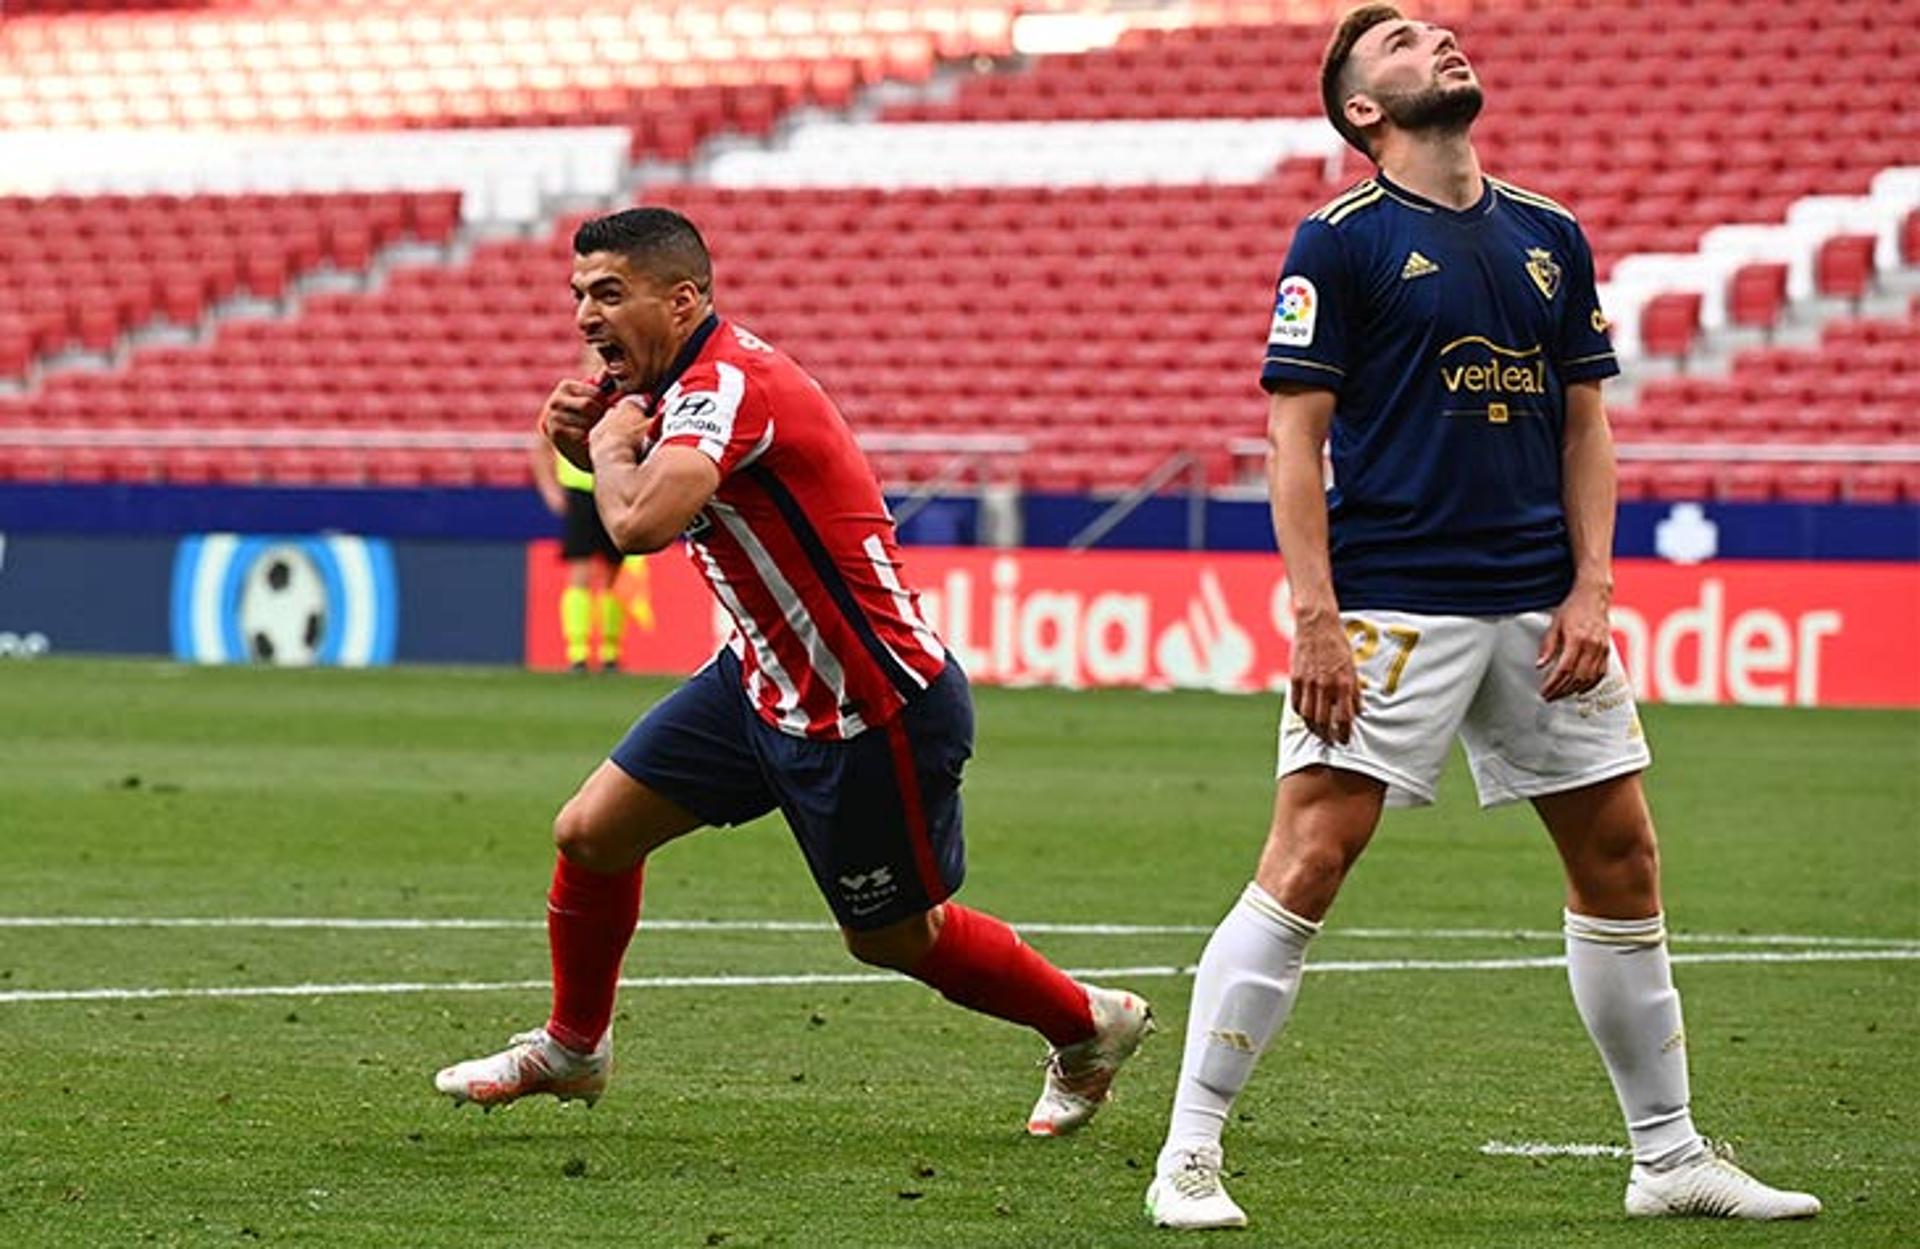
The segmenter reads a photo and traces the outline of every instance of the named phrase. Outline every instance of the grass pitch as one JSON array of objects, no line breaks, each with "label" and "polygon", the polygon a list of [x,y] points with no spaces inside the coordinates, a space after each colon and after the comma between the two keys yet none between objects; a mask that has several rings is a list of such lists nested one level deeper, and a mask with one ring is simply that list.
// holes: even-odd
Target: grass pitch
[{"label": "grass pitch", "polygon": [[[1013,1027],[965,1014],[909,981],[869,978],[843,954],[782,826],[702,833],[656,856],[615,1032],[620,1076],[594,1111],[537,1101],[488,1116],[450,1110],[428,1086],[434,1068],[496,1046],[545,1014],[543,908],[551,812],[664,684],[475,671],[285,672],[47,661],[0,671],[0,1245],[47,1246],[294,1244],[316,1246],[1127,1246],[1183,1243],[1145,1225],[1139,1209],[1176,1074],[1190,962],[1250,872],[1270,798],[1274,702],[1192,695],[978,691],[981,741],[967,785],[972,871],[962,898],[1020,924],[1058,962],[1146,992],[1163,1022],[1094,1126],[1061,1142],[1023,1137],[1041,1044]],[[1651,708],[1654,795],[1678,954],[1724,960],[1682,964],[1698,1120],[1766,1178],[1819,1192],[1828,1212],[1812,1225],[1630,1224],[1619,1211],[1625,1164],[1610,1158],[1489,1156],[1483,1144],[1622,1145],[1618,1111],[1557,970],[1523,964],[1557,953],[1558,874],[1549,845],[1525,810],[1477,813],[1461,768],[1434,811],[1391,815],[1335,910],[1293,1022],[1264,1061],[1228,1138],[1231,1187],[1255,1227],[1217,1240],[1297,1246],[1914,1245],[1920,1231],[1920,718],[1911,714]],[[140,918],[437,921],[401,926],[125,926]],[[1126,925],[1097,935],[1040,925]]]}]

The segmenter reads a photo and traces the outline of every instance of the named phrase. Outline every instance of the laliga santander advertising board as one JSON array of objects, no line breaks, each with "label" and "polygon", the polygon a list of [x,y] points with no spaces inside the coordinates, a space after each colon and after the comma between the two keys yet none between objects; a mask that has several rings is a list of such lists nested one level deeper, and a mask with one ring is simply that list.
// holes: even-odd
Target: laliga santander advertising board
[{"label": "laliga santander advertising board", "polygon": [[[1274,555],[914,548],[905,548],[906,577],[921,590],[924,613],[975,681],[990,684],[1195,688],[1245,693],[1284,688],[1291,648],[1289,591],[1281,561]],[[1618,562],[1613,631],[1637,695],[1642,701],[1811,706],[1920,707],[1920,568],[1906,564],[1800,562],[1672,564],[1652,559]],[[703,663],[732,628],[683,552],[671,549],[649,558],[640,587],[647,601],[630,611],[621,667],[627,671],[685,675]],[[563,667],[557,603],[564,579],[554,542],[529,548],[527,660],[535,668]]]}]

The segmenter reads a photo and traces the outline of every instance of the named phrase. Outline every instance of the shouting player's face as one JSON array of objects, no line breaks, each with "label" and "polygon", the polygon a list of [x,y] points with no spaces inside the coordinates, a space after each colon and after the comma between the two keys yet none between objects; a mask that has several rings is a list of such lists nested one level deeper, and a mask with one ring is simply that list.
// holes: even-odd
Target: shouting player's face
[{"label": "shouting player's face", "polygon": [[667,282],[634,267],[623,253],[597,252],[575,258],[571,286],[576,308],[576,324],[588,348],[597,355],[608,376],[626,393],[650,392],[667,373],[677,353],[697,325],[704,308],[704,296],[693,281]]},{"label": "shouting player's face", "polygon": [[1361,69],[1362,91],[1373,98],[1387,121],[1402,132],[1463,131],[1477,116],[1483,104],[1483,93],[1475,73],[1450,29],[1426,23],[1402,21],[1384,23],[1368,31],[1354,49],[1354,59]]}]

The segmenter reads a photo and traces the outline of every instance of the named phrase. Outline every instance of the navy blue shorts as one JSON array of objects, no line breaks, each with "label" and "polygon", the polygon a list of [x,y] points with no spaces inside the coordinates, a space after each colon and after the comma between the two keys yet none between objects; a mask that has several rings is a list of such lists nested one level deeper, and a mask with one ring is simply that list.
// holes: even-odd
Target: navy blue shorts
[{"label": "navy blue shorts", "polygon": [[963,881],[965,860],[960,786],[963,768],[972,751],[973,713],[968,680],[954,660],[890,722],[845,741],[823,741],[789,736],[761,720],[744,692],[738,658],[726,650],[636,723],[609,756],[622,770],[715,826],[744,823],[779,808],[793,831],[817,884],[843,928],[878,929],[927,910],[950,896]]}]

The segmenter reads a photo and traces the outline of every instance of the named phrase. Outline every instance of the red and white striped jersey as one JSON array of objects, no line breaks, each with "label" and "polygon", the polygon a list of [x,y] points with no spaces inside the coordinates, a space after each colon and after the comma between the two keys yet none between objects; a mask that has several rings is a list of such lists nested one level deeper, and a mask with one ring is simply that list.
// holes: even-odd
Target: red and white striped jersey
[{"label": "red and white striped jersey", "polygon": [[944,645],[924,619],[916,592],[904,585],[893,524],[874,474],[845,420],[820,386],[786,355],[730,322],[715,320],[703,329],[705,341],[656,406],[650,442],[695,447],[719,465],[722,483],[685,533],[689,554],[737,625],[730,644],[741,659],[746,693],[765,721],[793,736],[844,740],[892,719],[910,697],[938,676],[948,659]]}]

